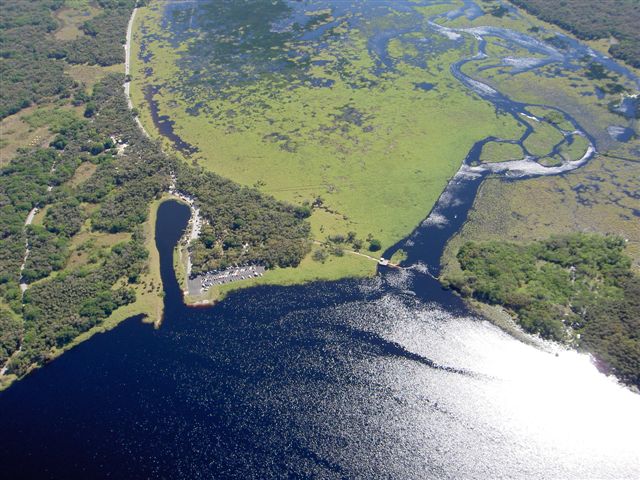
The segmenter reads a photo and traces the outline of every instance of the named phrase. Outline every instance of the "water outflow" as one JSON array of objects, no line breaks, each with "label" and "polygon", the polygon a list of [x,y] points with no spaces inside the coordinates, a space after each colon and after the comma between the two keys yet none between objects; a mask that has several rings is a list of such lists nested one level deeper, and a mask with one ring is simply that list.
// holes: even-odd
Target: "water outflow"
[{"label": "water outflow", "polygon": [[[451,39],[459,39],[464,35],[471,35],[477,41],[477,53],[473,56],[459,61],[451,65],[451,72],[463,85],[485,100],[493,104],[497,111],[511,115],[517,122],[526,128],[520,139],[508,142],[519,145],[527,155],[521,160],[491,163],[479,163],[479,155],[469,155],[460,170],[460,175],[490,173],[507,175],[511,177],[523,177],[553,175],[577,169],[587,163],[596,154],[595,139],[583,130],[573,117],[555,106],[536,104],[528,104],[514,101],[487,84],[471,77],[463,72],[463,67],[470,62],[487,58],[485,37],[492,36],[514,43],[534,54],[545,55],[541,58],[519,60],[511,57],[505,60],[519,66],[511,73],[516,74],[542,67],[548,64],[569,61],[558,50],[536,39],[508,29],[493,27],[451,28],[440,25],[432,21],[443,15],[438,15],[428,22],[432,28]],[[538,161],[543,157],[532,155],[523,143],[535,131],[532,122],[538,123],[544,120],[535,117],[527,108],[530,107],[541,107],[557,112],[574,127],[568,131],[553,124],[548,124],[560,132],[564,139],[577,135],[586,138],[589,144],[585,153],[578,160],[564,160],[560,165],[550,166],[543,165]],[[547,154],[551,156],[557,154],[563,140]],[[493,138],[487,138],[483,142],[500,140]]]},{"label": "water outflow", "polygon": [[[507,113],[526,129],[518,140],[505,140],[489,137],[476,142],[464,160],[458,172],[451,180],[424,222],[409,236],[387,250],[383,256],[388,259],[401,248],[408,254],[403,264],[433,277],[440,274],[440,258],[448,240],[459,230],[466,220],[481,182],[488,174],[501,175],[512,180],[565,173],[581,167],[596,155],[595,139],[585,131],[571,115],[555,106],[523,103],[514,101],[491,86],[464,73],[463,67],[470,62],[488,58],[486,51],[487,37],[495,37],[516,45],[536,56],[529,58],[508,57],[501,59],[501,64],[513,66],[512,75],[540,68],[552,63],[559,63],[570,69],[578,69],[577,62],[587,55],[636,84],[640,89],[640,79],[633,72],[590,48],[570,38],[560,35],[567,46],[563,51],[525,34],[504,28],[490,27],[452,28],[436,23],[437,18],[451,20],[464,15],[471,19],[477,18],[473,0],[465,0],[464,4],[456,10],[434,16],[429,21],[430,28],[452,41],[463,42],[463,36],[471,36],[477,44],[477,52],[471,57],[462,59],[452,64],[450,69],[455,78],[471,91],[495,106],[497,112]],[[558,113],[574,127],[568,131],[550,123],[565,139],[549,152],[549,157],[558,154],[561,143],[576,135],[586,138],[589,144],[584,154],[578,160],[565,160],[560,165],[548,166],[539,163],[541,157],[532,155],[523,143],[534,131],[534,124],[543,121],[528,111],[529,107],[541,107]],[[483,146],[492,141],[500,141],[519,145],[526,154],[524,158],[512,161],[489,163],[480,163],[480,156]],[[610,134],[627,140],[629,128],[609,126]],[[625,99],[629,103],[636,98]]]},{"label": "water outflow", "polygon": [[[442,289],[433,278],[413,270],[384,270],[374,279],[322,283],[293,287],[261,287],[239,292],[210,309],[186,309],[173,271],[172,250],[188,222],[189,209],[175,202],[165,202],[158,211],[156,236],[165,293],[165,321],[157,331],[133,318],[108,333],[98,335],[0,394],[0,465],[6,478],[127,478],[209,479],[214,478],[356,478],[449,479],[640,478],[640,397],[597,372],[587,356],[545,344],[541,350],[515,340],[488,323],[472,317],[455,295]],[[425,264],[436,269],[445,242],[461,225],[485,172],[462,170],[451,182],[424,224],[404,243],[411,264]],[[473,166],[486,139],[475,144],[464,165]]]},{"label": "water outflow", "polygon": [[172,201],[160,206],[156,234],[166,298],[164,324],[156,331],[134,319],[83,344],[0,394],[0,461],[6,478],[100,479],[105,478],[237,479],[320,478],[484,479],[489,478],[635,478],[640,475],[638,442],[640,398],[597,372],[584,355],[558,349],[550,352],[518,342],[489,324],[470,317],[454,295],[428,283],[430,277],[407,271],[389,271],[375,278],[282,288],[264,287],[238,292],[211,309],[186,309],[172,267],[173,248],[188,222],[189,208]]}]

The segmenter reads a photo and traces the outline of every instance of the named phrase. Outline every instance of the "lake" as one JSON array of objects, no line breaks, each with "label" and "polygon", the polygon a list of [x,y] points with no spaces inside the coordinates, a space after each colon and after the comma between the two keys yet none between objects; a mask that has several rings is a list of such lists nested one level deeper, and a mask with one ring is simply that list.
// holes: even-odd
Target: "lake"
[{"label": "lake", "polygon": [[[438,284],[439,262],[447,241],[463,225],[482,179],[493,173],[514,179],[573,171],[592,159],[594,149],[559,166],[543,167],[535,156],[494,166],[478,162],[482,146],[496,138],[479,138],[465,158],[454,157],[461,166],[430,213],[424,206],[426,220],[408,237],[384,252],[387,259],[400,248],[406,252],[405,270],[380,267],[376,277],[287,287],[258,287],[240,291],[210,308],[186,308],[173,269],[172,252],[188,221],[189,208],[172,200],[159,208],[156,233],[165,293],[165,319],[158,330],[133,317],[107,333],[99,334],[0,393],[0,465],[3,478],[73,479],[338,478],[450,479],[525,478],[640,478],[640,396],[600,373],[588,356],[534,339],[525,344],[471,313],[458,297]],[[480,7],[468,0],[420,26],[438,41],[424,42],[414,26],[374,21],[369,40],[360,47],[372,55],[375,76],[391,75],[400,63],[386,54],[393,37],[408,34],[408,45],[425,54],[467,48],[464,37],[477,39],[478,47],[450,66],[453,81],[524,127],[515,142],[521,147],[539,121],[530,110],[533,105],[518,102],[466,73],[464,67],[486,54],[487,38],[503,42],[508,55],[526,55],[527,63],[511,58],[514,76],[549,62],[573,68],[588,53],[618,74],[638,82],[630,71],[574,40],[561,52],[518,32],[501,28],[445,28],[436,23],[442,16],[476,18]],[[306,2],[276,2],[283,12],[260,2],[274,18],[262,35],[288,48],[293,34],[303,47],[336,25],[322,11],[327,5],[356,25],[369,14],[413,11],[416,1],[347,2],[310,0]],[[254,69],[239,76],[228,64],[243,69],[246,58],[231,51],[220,67],[204,46],[201,54],[181,59],[181,68],[195,72],[184,85],[236,86],[248,76],[288,70],[271,49],[250,48]],[[199,35],[197,29],[217,20],[220,12],[244,26],[246,11],[231,2],[170,2],[165,19],[179,42]],[[173,131],[174,119],[160,114],[151,90],[148,96],[157,126],[185,154],[197,152]],[[600,138],[558,107],[549,105],[594,148]],[[436,95],[446,85],[409,82],[410,94]],[[322,79],[291,77],[302,88],[331,88],[332,84]],[[300,30],[312,7],[323,24]],[[226,49],[229,35],[223,22],[216,38]],[[303,61],[310,75],[325,64]],[[416,60],[411,70],[429,67]],[[423,7],[441,3],[420,0]]]},{"label": "lake", "polygon": [[157,331],[134,317],[106,334],[99,334],[0,394],[0,458],[6,478],[379,478],[631,478],[640,475],[638,444],[640,397],[599,373],[586,356],[551,346],[543,350],[519,342],[488,323],[472,317],[453,294],[441,289],[429,276],[415,272],[387,270],[372,279],[283,288],[261,287],[237,293],[212,308],[194,309],[183,306],[172,266],[172,250],[188,219],[189,208],[175,202],[165,202],[158,212],[157,235],[166,294],[165,322]]}]

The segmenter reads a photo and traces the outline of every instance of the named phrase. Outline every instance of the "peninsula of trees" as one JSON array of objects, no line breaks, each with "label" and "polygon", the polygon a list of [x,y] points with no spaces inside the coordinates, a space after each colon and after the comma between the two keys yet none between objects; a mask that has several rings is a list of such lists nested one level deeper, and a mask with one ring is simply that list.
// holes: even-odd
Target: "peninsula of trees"
[{"label": "peninsula of trees", "polygon": [[471,296],[485,303],[502,305],[512,312],[518,324],[527,331],[555,341],[571,344],[594,354],[605,370],[614,373],[626,383],[640,387],[640,277],[631,270],[631,261],[624,253],[624,240],[618,237],[581,234],[574,234],[526,244],[493,241],[485,242],[468,242],[458,251],[457,258],[462,270],[461,275],[450,275],[445,282],[464,296]]}]

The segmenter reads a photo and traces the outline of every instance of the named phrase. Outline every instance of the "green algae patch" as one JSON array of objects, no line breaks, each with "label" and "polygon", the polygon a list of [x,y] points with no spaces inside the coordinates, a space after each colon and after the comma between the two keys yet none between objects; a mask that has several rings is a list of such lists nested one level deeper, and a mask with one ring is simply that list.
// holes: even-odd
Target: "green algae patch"
[{"label": "green algae patch", "polygon": [[[260,17],[247,18],[242,12],[218,11],[215,3],[206,3],[197,14],[198,28],[189,29],[192,11],[156,2],[140,10],[135,27],[132,96],[146,130],[158,136],[150,111],[148,90],[159,115],[170,119],[172,132],[196,150],[188,160],[244,185],[254,186],[278,199],[301,205],[314,205],[310,219],[314,240],[324,242],[327,237],[355,232],[358,239],[377,238],[383,247],[374,257],[410,233],[427,214],[475,142],[486,137],[519,138],[522,128],[513,118],[496,112],[492,105],[467,91],[452,75],[448,66],[468,54],[470,38],[460,45],[438,35],[427,27],[427,17],[418,11],[370,15],[368,11],[351,13],[338,10],[303,11],[307,23],[290,23],[305,5],[277,2]],[[358,267],[348,254],[322,264],[305,260],[297,269],[269,272],[261,282],[286,283],[373,273],[375,269]],[[374,43],[389,29],[395,33],[389,42]],[[166,148],[176,147],[165,138]],[[256,8],[262,8],[264,2],[256,1]]]}]

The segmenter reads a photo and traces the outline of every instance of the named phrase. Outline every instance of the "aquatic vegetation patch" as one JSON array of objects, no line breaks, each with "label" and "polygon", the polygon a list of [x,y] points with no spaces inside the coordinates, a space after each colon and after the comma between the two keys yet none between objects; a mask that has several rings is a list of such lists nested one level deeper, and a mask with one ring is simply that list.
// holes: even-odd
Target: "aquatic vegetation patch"
[{"label": "aquatic vegetation patch", "polygon": [[492,141],[487,143],[483,146],[480,158],[480,161],[487,163],[517,160],[524,158],[524,153],[520,145],[512,143]]},{"label": "aquatic vegetation patch", "polygon": [[564,140],[564,135],[551,125],[545,122],[537,122],[534,127],[534,131],[524,140],[523,145],[530,154],[537,156],[544,156],[552,152],[555,146],[561,144]]}]

